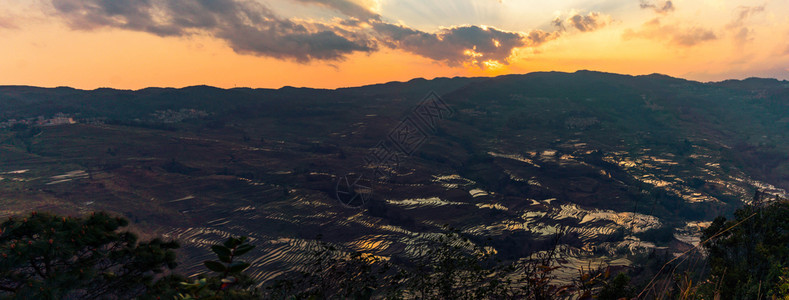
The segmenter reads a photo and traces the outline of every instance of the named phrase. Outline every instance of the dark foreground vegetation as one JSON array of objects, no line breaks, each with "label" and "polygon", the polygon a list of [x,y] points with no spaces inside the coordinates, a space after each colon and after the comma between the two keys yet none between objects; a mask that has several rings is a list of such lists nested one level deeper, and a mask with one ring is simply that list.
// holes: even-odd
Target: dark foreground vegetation
[{"label": "dark foreground vegetation", "polygon": [[[701,244],[704,251],[694,248],[677,257],[664,261],[655,253],[644,257],[639,264],[615,274],[609,267],[580,269],[576,279],[560,281],[553,271],[559,269],[561,259],[557,247],[515,262],[499,261],[491,248],[477,246],[450,228],[432,241],[421,258],[407,261],[395,261],[365,253],[348,253],[322,242],[320,249],[312,254],[311,261],[300,270],[273,282],[261,285],[243,273],[250,265],[242,256],[255,247],[245,237],[233,238],[211,247],[217,259],[205,261],[206,272],[191,279],[175,272],[177,242],[157,240],[139,241],[135,234],[123,230],[128,220],[105,213],[95,213],[80,218],[33,212],[25,216],[9,218],[0,225],[0,298],[16,299],[333,299],[406,298],[429,299],[551,299],[560,298],[603,299],[658,298],[683,299],[786,299],[789,289],[789,204],[782,201],[766,205],[747,206],[737,211],[734,219],[718,218],[704,231]],[[554,237],[557,246],[562,237],[561,232]]]}]

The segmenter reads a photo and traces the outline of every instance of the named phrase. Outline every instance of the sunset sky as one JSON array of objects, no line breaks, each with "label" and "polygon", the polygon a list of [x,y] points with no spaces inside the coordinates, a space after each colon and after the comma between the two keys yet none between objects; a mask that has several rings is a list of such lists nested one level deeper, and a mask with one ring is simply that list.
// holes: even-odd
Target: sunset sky
[{"label": "sunset sky", "polygon": [[716,81],[731,78],[762,77],[789,78],[789,1],[653,0],[546,1],[526,0],[97,0],[0,0],[0,85],[70,86],[85,89],[104,87],[138,89],[151,86],[176,87],[204,84],[226,88],[297,86],[331,88],[404,80],[419,77],[488,76],[539,71],[573,71],[584,69],[627,74],[661,73],[700,81]]}]

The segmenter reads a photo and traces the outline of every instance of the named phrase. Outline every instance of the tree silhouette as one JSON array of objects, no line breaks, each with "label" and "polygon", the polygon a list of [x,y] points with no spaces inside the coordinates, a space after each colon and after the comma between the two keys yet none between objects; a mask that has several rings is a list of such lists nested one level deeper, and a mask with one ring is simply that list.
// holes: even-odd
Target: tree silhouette
[{"label": "tree silhouette", "polygon": [[168,269],[172,269],[176,266],[174,249],[178,248],[178,244],[155,239],[149,242],[138,242],[137,236],[129,232],[118,232],[119,228],[127,226],[127,220],[104,213],[95,213],[83,218],[63,217],[51,214],[34,212],[27,216],[9,219],[0,225],[0,296],[24,299],[63,299],[128,298],[141,296],[152,292],[154,279]]}]

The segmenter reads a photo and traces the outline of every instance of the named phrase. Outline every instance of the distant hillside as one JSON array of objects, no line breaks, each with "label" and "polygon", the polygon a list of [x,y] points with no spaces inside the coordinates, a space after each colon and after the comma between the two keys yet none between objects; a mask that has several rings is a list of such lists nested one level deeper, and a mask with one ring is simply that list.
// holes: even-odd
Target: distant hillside
[{"label": "distant hillside", "polygon": [[[106,209],[126,215],[140,231],[181,239],[188,260],[182,266],[186,272],[199,269],[210,245],[233,235],[248,235],[256,245],[252,269],[255,277],[266,280],[298,267],[318,235],[342,249],[364,251],[391,258],[420,255],[418,247],[448,224],[479,244],[488,244],[511,260],[545,249],[557,227],[569,228],[561,251],[573,265],[602,259],[620,265],[651,251],[678,253],[690,246],[713,217],[739,209],[758,190],[784,197],[789,184],[789,82],[757,78],[703,83],[656,74],[637,76],[583,71],[572,73],[546,72],[483,78],[451,78],[423,79],[333,90],[285,87],[280,89],[222,89],[205,86],[133,90],[85,89],[0,86],[0,217],[32,210],[48,210],[66,214]],[[423,130],[423,143],[410,155],[402,155],[388,178],[364,178],[374,193],[361,208],[347,208],[336,198],[343,179],[371,173],[370,149],[390,140],[431,90],[439,94],[454,113],[438,121],[434,130]]]}]

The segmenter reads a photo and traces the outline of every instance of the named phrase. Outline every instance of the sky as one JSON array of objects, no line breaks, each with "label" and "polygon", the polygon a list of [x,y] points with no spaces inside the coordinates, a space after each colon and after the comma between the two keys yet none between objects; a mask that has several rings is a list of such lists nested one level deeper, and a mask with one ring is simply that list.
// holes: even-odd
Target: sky
[{"label": "sky", "polygon": [[0,0],[0,85],[67,86],[84,89],[110,88],[180,87],[205,84],[224,88],[240,87],[277,88],[284,86],[335,88],[420,78],[520,74],[538,71],[561,71],[592,70],[635,75],[657,73],[706,82],[753,77],[789,79],[789,6],[789,1],[661,0],[538,1],[534,0],[47,0]]}]

